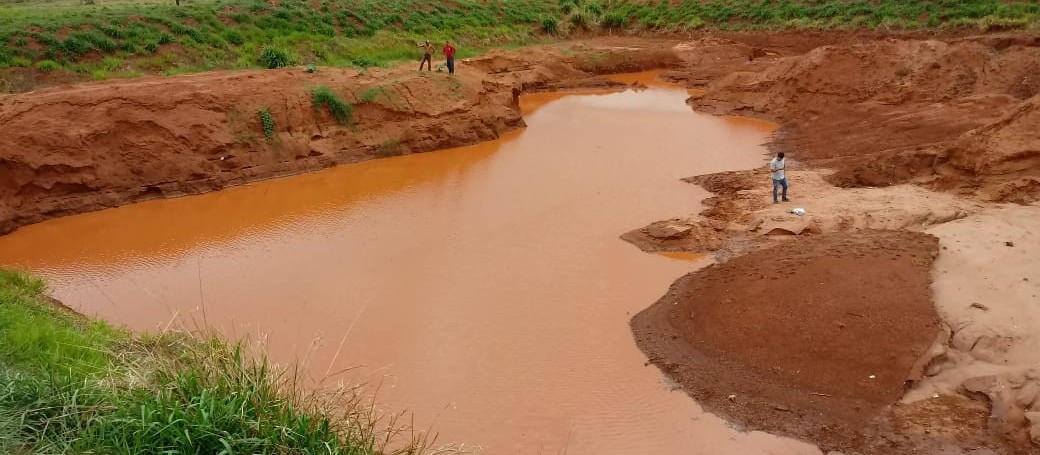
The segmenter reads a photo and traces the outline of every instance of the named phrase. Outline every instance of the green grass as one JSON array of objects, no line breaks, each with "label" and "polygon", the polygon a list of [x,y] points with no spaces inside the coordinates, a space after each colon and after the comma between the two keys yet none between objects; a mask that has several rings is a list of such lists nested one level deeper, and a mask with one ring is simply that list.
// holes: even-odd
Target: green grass
[{"label": "green grass", "polygon": [[276,127],[274,117],[267,108],[261,108],[258,112],[261,122],[262,129],[265,137],[268,143],[273,143],[275,140]]},{"label": "green grass", "polygon": [[418,454],[430,443],[422,435],[388,445],[384,431],[398,429],[398,414],[381,419],[356,388],[344,388],[319,394],[305,391],[287,371],[270,366],[263,356],[249,355],[242,344],[230,344],[217,338],[174,333],[153,336],[137,335],[58,309],[46,299],[42,281],[19,272],[0,270],[0,453],[27,454],[101,453],[114,455],[207,454]]},{"label": "green grass", "polygon": [[0,359],[5,365],[18,368],[31,373],[47,375],[75,381],[106,370],[111,359],[105,347],[118,337],[117,332],[104,324],[89,322],[72,316],[52,306],[37,304],[43,298],[44,284],[40,280],[15,272],[0,270]]},{"label": "green grass", "polygon": [[312,89],[312,106],[316,109],[326,108],[336,121],[342,125],[352,125],[353,107],[341,98],[327,86],[321,86]]},{"label": "green grass", "polygon": [[[99,0],[92,6],[77,0],[0,0],[0,78],[4,77],[4,68],[31,68],[39,61],[52,61],[47,70],[108,77],[142,74],[171,74],[218,69],[281,67],[296,62],[333,66],[378,66],[418,57],[417,43],[427,38],[437,44],[447,39],[456,43],[462,57],[490,47],[530,44],[584,30],[590,33],[622,29],[669,32],[702,29],[743,30],[812,29],[865,29],[974,28],[979,30],[1040,28],[1040,2],[999,0],[681,0],[499,0],[283,0],[277,3],[258,0],[184,1],[179,8],[170,0]],[[120,71],[102,68],[104,58],[116,56],[127,62]],[[156,67],[155,54],[171,55],[175,58]]]}]

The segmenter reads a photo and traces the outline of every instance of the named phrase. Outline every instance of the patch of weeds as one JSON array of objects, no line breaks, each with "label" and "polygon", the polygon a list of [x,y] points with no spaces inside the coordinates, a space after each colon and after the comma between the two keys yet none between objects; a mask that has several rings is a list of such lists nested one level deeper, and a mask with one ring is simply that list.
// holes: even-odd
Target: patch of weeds
[{"label": "patch of weeds", "polygon": [[275,139],[276,126],[274,118],[267,108],[263,108],[258,111],[264,135],[268,143],[273,143]]},{"label": "patch of weeds", "polygon": [[378,97],[382,92],[381,88],[369,88],[364,91],[360,96],[360,101],[367,103],[373,103]]},{"label": "patch of weeds", "polygon": [[325,86],[321,86],[312,89],[312,104],[315,109],[327,108],[329,112],[340,125],[352,125],[353,108],[350,104],[343,100],[329,88]]},{"label": "patch of weeds", "polygon": [[32,66],[32,61],[27,58],[21,57],[15,57],[10,59],[9,65],[13,67],[21,67],[26,68]]},{"label": "patch of weeds", "polygon": [[235,29],[228,29],[221,34],[222,38],[231,44],[236,45],[243,45],[246,41],[245,36],[239,31]]},{"label": "patch of weeds", "polygon": [[374,67],[379,65],[379,62],[375,60],[368,57],[362,56],[355,56],[350,59],[350,65],[355,67],[364,69],[365,68]]},{"label": "patch of weeds", "polygon": [[265,46],[262,50],[259,59],[261,64],[268,69],[273,69],[280,68],[292,65],[294,63],[292,58],[287,51],[277,48],[269,46]]},{"label": "patch of weeds", "polygon": [[578,7],[573,9],[568,16],[568,19],[571,24],[582,29],[591,30],[597,28],[600,23],[600,18],[593,10],[587,7]]},{"label": "patch of weeds", "polygon": [[60,64],[52,60],[40,60],[35,65],[36,69],[42,72],[50,72],[61,68]]},{"label": "patch of weeds", "polygon": [[546,16],[541,19],[541,23],[542,31],[547,34],[552,35],[556,35],[559,31],[559,26],[557,17]]},{"label": "patch of weeds", "polygon": [[381,157],[387,157],[398,156],[402,154],[403,152],[402,148],[398,139],[388,139],[380,143],[377,154]]},{"label": "patch of weeds", "polygon": [[317,68],[316,64],[309,64],[305,66],[305,70],[303,70],[307,73],[316,73],[317,69]]},{"label": "patch of weeds", "polygon": [[72,35],[61,42],[61,47],[64,53],[71,57],[77,57],[86,54],[92,50],[93,50],[93,45],[88,41],[79,36]]},{"label": "patch of weeds", "polygon": [[602,22],[604,27],[613,28],[621,28],[627,26],[630,21],[630,17],[621,11],[612,11],[603,16],[603,20]]}]

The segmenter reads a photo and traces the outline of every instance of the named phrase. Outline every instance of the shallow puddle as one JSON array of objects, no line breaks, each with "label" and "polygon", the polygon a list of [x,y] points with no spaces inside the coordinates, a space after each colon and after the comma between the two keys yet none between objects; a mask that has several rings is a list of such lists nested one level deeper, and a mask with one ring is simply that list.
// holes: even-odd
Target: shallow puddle
[{"label": "shallow puddle", "polygon": [[691,175],[761,165],[770,124],[695,114],[685,105],[686,91],[656,84],[638,92],[528,95],[522,101],[529,128],[478,146],[373,161],[186,198],[154,201],[40,223],[0,238],[0,265],[28,267],[51,280],[53,294],[75,309],[140,330],[156,330],[171,323],[206,324],[232,335],[262,338],[277,361],[302,361],[316,378],[357,366],[332,378],[380,384],[379,400],[386,409],[414,411],[418,428],[435,427],[441,442],[463,442],[491,454],[718,454],[776,454],[819,453],[812,447],[760,433],[745,434],[732,429],[671,386],[636,347],[628,326],[630,316],[660,298],[674,279],[708,261],[692,255],[646,255],[617,236],[655,220],[698,211],[705,192],[678,179]]}]

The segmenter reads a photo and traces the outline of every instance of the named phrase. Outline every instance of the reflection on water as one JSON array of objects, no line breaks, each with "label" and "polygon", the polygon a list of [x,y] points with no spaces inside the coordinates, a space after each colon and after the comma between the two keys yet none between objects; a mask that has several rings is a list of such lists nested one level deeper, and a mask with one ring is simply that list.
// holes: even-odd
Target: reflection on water
[{"label": "reflection on water", "polygon": [[315,376],[357,365],[340,379],[381,382],[380,400],[387,408],[413,410],[420,429],[432,425],[442,433],[439,440],[481,445],[490,454],[566,453],[571,454],[775,454],[818,453],[813,447],[759,433],[740,434],[670,387],[637,349],[628,328],[629,317],[657,299],[674,279],[706,261],[687,255],[647,255],[618,239],[620,234],[654,220],[696,212],[705,192],[678,180],[684,176],[760,165],[770,125],[694,114],[685,105],[686,91],[659,86],[638,92],[527,96],[522,100],[529,128],[482,145],[372,161],[185,198],[156,201],[44,222],[0,238],[0,264],[29,267],[51,280],[54,295],[81,311],[141,330],[154,330],[174,318],[208,324],[232,336],[263,337],[276,361],[305,358]]}]

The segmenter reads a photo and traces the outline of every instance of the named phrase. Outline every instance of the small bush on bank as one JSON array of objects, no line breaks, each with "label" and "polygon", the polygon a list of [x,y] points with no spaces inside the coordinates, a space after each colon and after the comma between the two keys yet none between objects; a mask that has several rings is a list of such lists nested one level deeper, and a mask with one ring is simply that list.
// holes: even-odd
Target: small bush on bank
[{"label": "small bush on bank", "polygon": [[262,49],[259,59],[263,66],[269,69],[275,69],[290,66],[294,63],[287,51],[269,46],[267,46]]},{"label": "small bush on bank", "polygon": [[329,112],[337,122],[343,125],[350,125],[352,122],[353,108],[350,104],[343,100],[329,88],[325,86],[312,89],[312,104],[315,109],[327,108]]},{"label": "small bush on bank", "polygon": [[265,138],[269,143],[273,142],[275,138],[276,126],[273,116],[267,108],[262,108],[258,113]]},{"label": "small bush on bank", "polygon": [[40,60],[35,65],[36,69],[43,72],[50,72],[61,68],[60,64],[52,60]]}]

